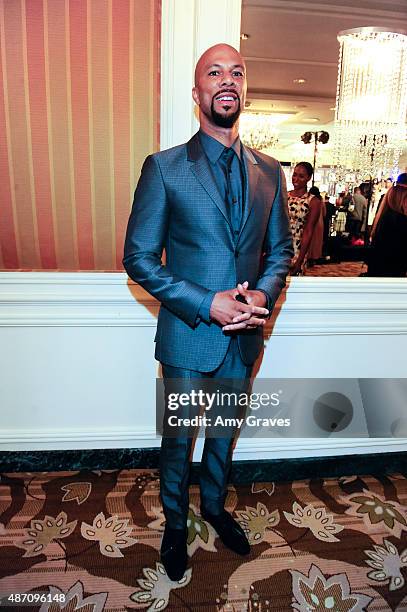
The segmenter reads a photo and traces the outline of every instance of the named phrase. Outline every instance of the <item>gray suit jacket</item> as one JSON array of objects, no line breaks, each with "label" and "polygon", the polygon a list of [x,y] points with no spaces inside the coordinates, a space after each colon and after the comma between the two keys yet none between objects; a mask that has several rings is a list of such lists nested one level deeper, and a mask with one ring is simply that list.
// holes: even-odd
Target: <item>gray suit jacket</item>
[{"label": "gray suit jacket", "polygon": [[[155,357],[160,361],[169,365],[206,372],[216,369],[224,359],[230,340],[230,334],[224,333],[218,324],[201,321],[198,316],[199,308],[208,291],[222,291],[236,287],[238,282],[249,281],[249,289],[262,289],[269,295],[269,306],[273,307],[283,287],[293,253],[291,232],[289,226],[284,175],[277,160],[243,146],[247,179],[243,220],[239,235],[234,236],[225,204],[219,193],[207,158],[196,134],[188,143],[148,156],[144,163],[140,179],[136,189],[126,235],[123,264],[129,276],[161,302],[157,328]],[[243,361],[248,365],[253,364],[261,350],[263,342],[263,328],[238,331],[239,348]],[[166,263],[162,263],[163,248],[166,253]]]}]

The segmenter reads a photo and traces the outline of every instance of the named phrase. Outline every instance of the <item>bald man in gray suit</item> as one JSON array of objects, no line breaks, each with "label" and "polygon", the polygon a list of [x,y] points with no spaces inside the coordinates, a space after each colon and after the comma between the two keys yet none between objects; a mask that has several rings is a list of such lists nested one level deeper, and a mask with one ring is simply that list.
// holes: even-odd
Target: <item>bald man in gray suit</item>
[{"label": "bald man in gray suit", "polygon": [[[155,355],[162,365],[164,382],[174,379],[249,380],[253,366],[263,347],[263,327],[273,308],[284,285],[293,253],[288,217],[286,187],[282,170],[277,160],[242,145],[238,134],[239,114],[244,107],[247,88],[245,62],[237,50],[224,43],[207,49],[197,63],[192,96],[199,109],[200,130],[185,144],[147,156],[135,194],[126,236],[123,264],[129,276],[161,302],[157,326]],[[192,437],[163,437],[160,456],[160,489],[166,523],[161,549],[161,559],[170,579],[178,580],[183,576],[187,563],[188,482]],[[214,527],[223,543],[241,556],[250,552],[249,544],[240,526],[224,508],[231,462],[233,437],[206,437],[201,464],[201,515]],[[165,248],[166,262],[162,264],[162,253]]]}]

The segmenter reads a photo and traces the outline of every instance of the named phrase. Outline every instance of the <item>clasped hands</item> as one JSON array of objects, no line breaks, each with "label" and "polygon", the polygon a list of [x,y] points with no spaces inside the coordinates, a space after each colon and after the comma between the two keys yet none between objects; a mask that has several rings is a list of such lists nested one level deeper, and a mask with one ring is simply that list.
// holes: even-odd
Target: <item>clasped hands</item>
[{"label": "clasped hands", "polygon": [[[234,331],[240,329],[251,329],[264,325],[269,312],[265,306],[267,301],[265,294],[261,291],[248,289],[249,284],[246,280],[243,284],[239,283],[236,288],[216,293],[212,302],[210,313],[210,318],[221,325],[223,331]],[[235,298],[240,295],[245,299],[247,303],[240,302]]]}]

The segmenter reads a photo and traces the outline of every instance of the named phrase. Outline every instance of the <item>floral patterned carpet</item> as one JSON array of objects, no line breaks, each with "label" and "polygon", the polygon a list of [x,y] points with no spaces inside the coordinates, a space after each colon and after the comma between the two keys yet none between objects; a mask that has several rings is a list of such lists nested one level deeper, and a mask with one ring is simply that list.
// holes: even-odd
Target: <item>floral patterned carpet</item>
[{"label": "floral patterned carpet", "polygon": [[276,611],[407,611],[407,481],[405,475],[349,477],[230,486],[226,506],[246,531],[252,544],[251,555],[239,557],[224,547],[211,527],[199,517],[199,488],[191,485],[188,541],[189,563],[185,576],[178,582],[170,582],[159,560],[159,550],[163,526],[163,517],[158,494],[158,473],[153,470],[93,471],[41,473],[5,473],[0,475],[0,593],[3,598],[1,610],[111,612],[134,610],[245,611],[257,612]]},{"label": "floral patterned carpet", "polygon": [[357,277],[362,273],[367,273],[367,266],[362,262],[343,262],[341,263],[335,263],[318,265],[318,264],[311,267],[307,267],[306,272],[306,276],[315,276],[319,277],[323,276],[344,277]]}]

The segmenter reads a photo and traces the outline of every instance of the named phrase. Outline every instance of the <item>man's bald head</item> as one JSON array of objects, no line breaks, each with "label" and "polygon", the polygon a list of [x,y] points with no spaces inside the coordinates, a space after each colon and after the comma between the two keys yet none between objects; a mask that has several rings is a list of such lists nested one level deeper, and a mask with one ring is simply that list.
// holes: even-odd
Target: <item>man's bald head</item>
[{"label": "man's bald head", "polygon": [[200,57],[196,65],[194,78],[195,86],[197,86],[201,73],[212,65],[217,63],[217,58],[226,55],[231,58],[235,57],[236,61],[236,65],[240,65],[245,71],[246,69],[245,62],[239,51],[238,51],[231,45],[224,43],[219,43],[207,49]]},{"label": "man's bald head", "polygon": [[206,50],[198,60],[195,71],[195,84],[192,91],[192,96],[199,109],[199,117],[201,128],[208,133],[214,126],[229,129],[233,128],[237,123],[241,111],[244,107],[247,87],[245,63],[240,53],[232,46],[222,43],[213,46]]}]

